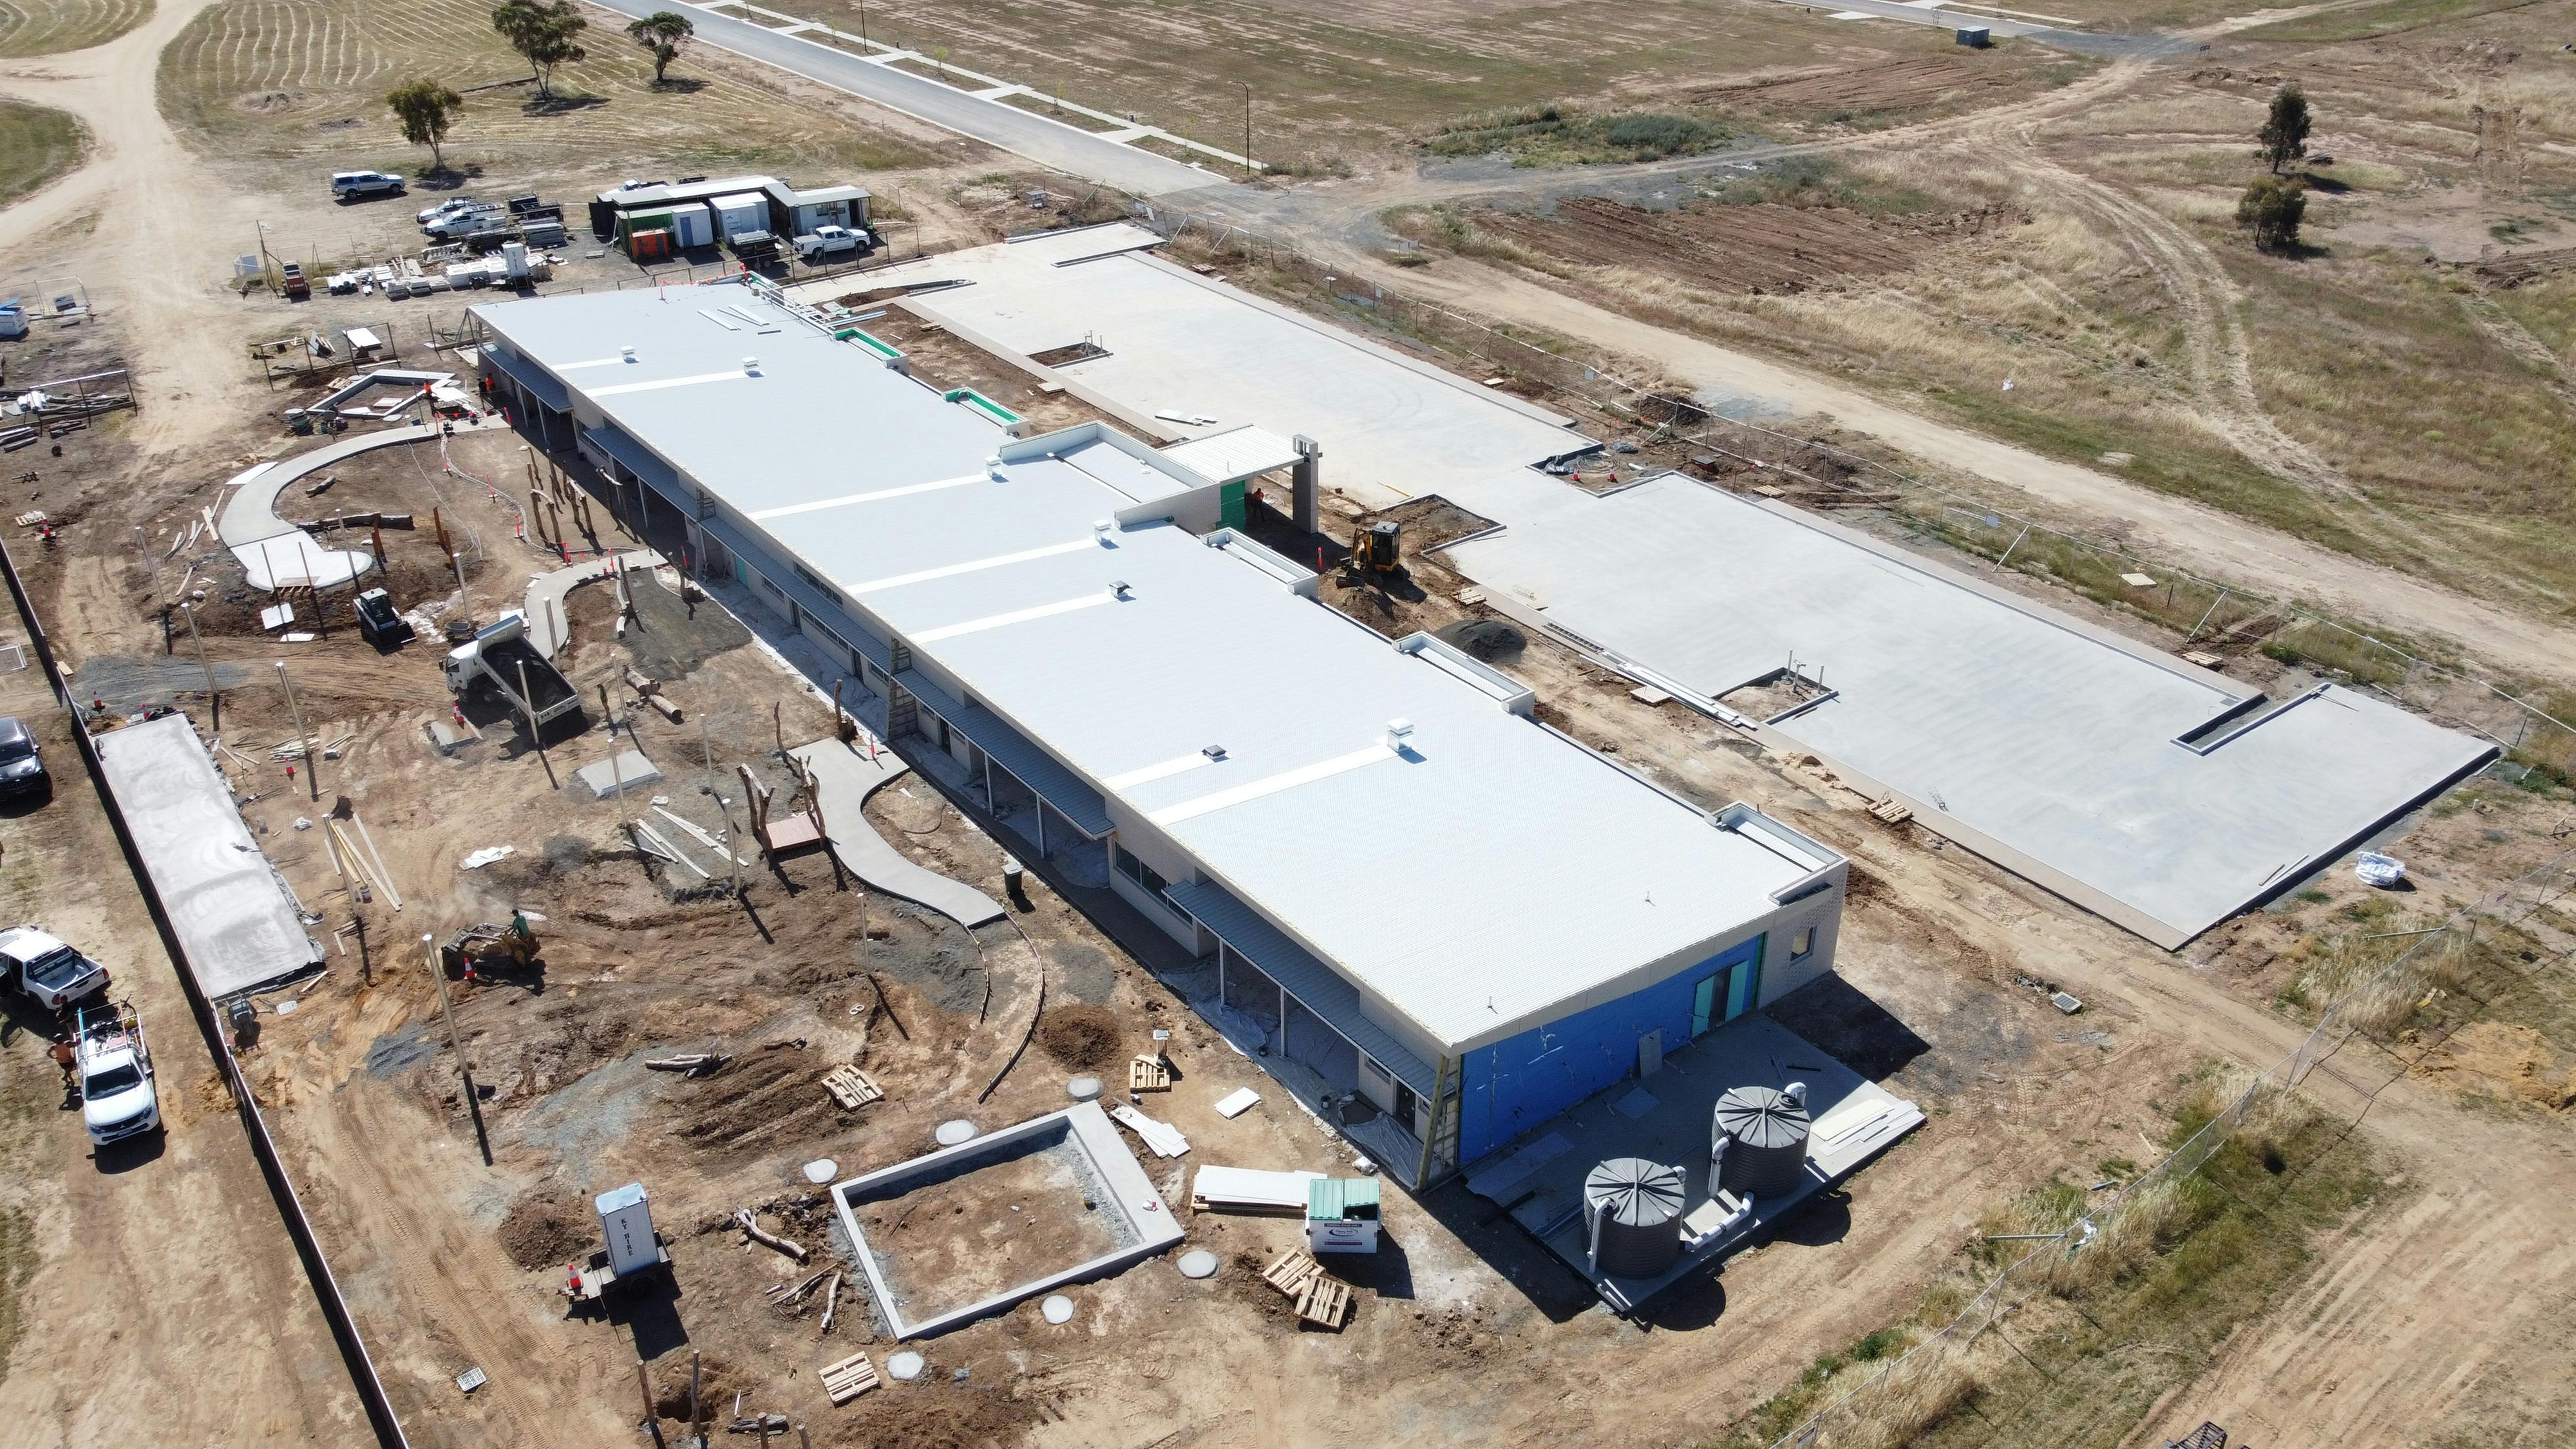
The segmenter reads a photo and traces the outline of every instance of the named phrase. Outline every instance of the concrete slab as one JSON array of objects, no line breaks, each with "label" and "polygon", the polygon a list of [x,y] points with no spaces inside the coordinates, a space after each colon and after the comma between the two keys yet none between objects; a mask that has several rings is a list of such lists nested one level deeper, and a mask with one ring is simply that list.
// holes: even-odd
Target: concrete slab
[{"label": "concrete slab", "polygon": [[863,748],[828,739],[793,748],[789,754],[803,762],[815,777],[832,849],[846,867],[872,888],[939,912],[969,928],[1002,918],[1005,908],[978,890],[913,863],[876,833],[862,809],[867,796],[897,780],[909,767],[889,749],[879,747],[873,760]]},{"label": "concrete slab", "polygon": [[661,567],[665,560],[651,550],[629,550],[540,574],[530,582],[524,599],[528,643],[542,656],[551,660],[562,645],[566,620],[562,606],[572,589],[603,579],[620,564],[631,570]]},{"label": "concrete slab", "polygon": [[575,779],[591,790],[596,799],[614,799],[621,790],[631,799],[639,789],[660,782],[662,774],[641,752],[629,749],[616,753],[614,771],[610,759],[603,759],[574,770]]},{"label": "concrete slab", "polygon": [[2442,728],[2358,690],[2334,687],[2285,702],[1813,515],[1670,475],[1602,496],[1524,471],[1448,491],[1451,501],[1507,524],[1446,554],[1501,609],[1705,710],[1726,713],[1721,696],[1791,666],[1824,691],[1793,713],[1750,722],[1785,747],[1811,751],[1869,794],[1891,793],[1929,826],[2170,949],[2295,881],[2493,756],[2487,743]]},{"label": "concrete slab", "polygon": [[189,969],[206,997],[214,999],[283,982],[322,964],[324,950],[306,934],[294,899],[243,823],[230,790],[186,716],[174,714],[102,734],[97,743],[110,790],[170,916]]},{"label": "concrete slab", "polygon": [[[837,1184],[831,1189],[835,1210],[853,1245],[878,1312],[893,1339],[933,1337],[1064,1285],[1107,1277],[1178,1244],[1184,1233],[1097,1102],[1083,1103]],[[954,1182],[1040,1154],[1050,1154],[1069,1203],[1021,1203],[1022,1207],[1053,1208],[1086,1223],[1107,1249],[960,1304],[949,1304],[922,1282],[891,1243],[870,1240],[864,1209]],[[1012,1217],[1010,1198],[989,1205],[996,1231]]]},{"label": "concrete slab", "polygon": [[[1468,1167],[1468,1189],[1510,1210],[1514,1219],[1588,1280],[1613,1308],[1626,1313],[1761,1236],[1805,1199],[1843,1179],[1925,1120],[1919,1107],[1880,1088],[1758,1011],[1725,1024],[1663,1059],[1663,1067],[1643,1086],[1631,1080],[1612,1087]],[[1685,1236],[1711,1234],[1664,1275],[1642,1281],[1591,1273],[1581,1207],[1583,1179],[1598,1163],[1618,1157],[1637,1157],[1682,1168],[1688,1203]],[[1751,1212],[1731,1222],[1711,1203],[1708,1180],[1712,1112],[1718,1097],[1739,1086],[1781,1087],[1793,1081],[1806,1083],[1813,1128],[1804,1178],[1793,1194],[1754,1200]]]}]

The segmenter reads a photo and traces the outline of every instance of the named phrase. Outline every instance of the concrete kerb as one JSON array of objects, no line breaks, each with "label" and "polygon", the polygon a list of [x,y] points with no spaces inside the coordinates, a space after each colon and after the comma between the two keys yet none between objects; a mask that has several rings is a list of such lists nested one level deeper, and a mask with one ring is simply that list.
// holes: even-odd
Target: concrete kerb
[{"label": "concrete kerb", "polygon": [[[1065,1285],[1109,1276],[1143,1259],[1159,1255],[1181,1241],[1183,1231],[1102,1109],[1095,1102],[1085,1102],[834,1185],[834,1209],[851,1242],[881,1319],[895,1341],[935,1336],[1003,1311],[1027,1299]],[[1013,1145],[1045,1142],[1051,1136],[1079,1151],[1107,1189],[1105,1207],[1114,1211],[1130,1242],[1101,1255],[918,1323],[906,1319],[858,1220],[856,1205],[900,1196],[973,1170],[978,1159]]]}]

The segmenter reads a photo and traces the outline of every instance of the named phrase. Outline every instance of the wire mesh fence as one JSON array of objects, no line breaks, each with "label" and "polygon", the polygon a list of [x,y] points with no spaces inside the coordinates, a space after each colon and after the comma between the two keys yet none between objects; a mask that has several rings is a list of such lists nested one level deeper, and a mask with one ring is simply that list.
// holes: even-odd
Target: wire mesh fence
[{"label": "wire mesh fence", "polygon": [[1476,364],[1499,390],[1572,398],[1620,425],[1639,425],[1710,460],[1700,474],[1721,484],[1795,494],[1797,502],[1825,509],[1871,508],[1922,543],[1948,547],[1994,573],[2007,568],[2064,586],[2095,603],[2179,632],[2181,649],[2212,653],[2257,651],[2325,678],[2380,693],[2443,724],[2489,739],[2516,769],[2537,769],[2562,782],[2576,782],[2576,727],[2561,717],[2565,711],[2430,655],[2424,646],[2355,627],[2323,606],[2204,576],[2112,541],[2087,537],[1905,470],[1855,447],[1715,414],[1664,378],[1637,375],[1640,365],[1525,329],[1492,324],[1340,274],[1332,265],[1235,225],[1140,202],[1135,218],[1175,244],[1221,262],[1261,266],[1358,324]]}]

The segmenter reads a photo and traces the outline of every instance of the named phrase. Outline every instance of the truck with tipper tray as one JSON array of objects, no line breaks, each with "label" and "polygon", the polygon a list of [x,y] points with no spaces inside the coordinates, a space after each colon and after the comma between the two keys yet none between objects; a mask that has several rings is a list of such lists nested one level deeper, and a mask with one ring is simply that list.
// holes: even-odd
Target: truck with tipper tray
[{"label": "truck with tipper tray", "polygon": [[129,1003],[118,1002],[77,1012],[76,1067],[85,1127],[93,1143],[103,1146],[155,1130],[161,1126],[153,1067],[139,1018]]},{"label": "truck with tipper tray", "polygon": [[580,707],[580,696],[566,677],[527,641],[524,611],[512,610],[476,633],[472,639],[451,649],[441,663],[450,692],[461,701],[493,689],[521,719],[536,729]]}]

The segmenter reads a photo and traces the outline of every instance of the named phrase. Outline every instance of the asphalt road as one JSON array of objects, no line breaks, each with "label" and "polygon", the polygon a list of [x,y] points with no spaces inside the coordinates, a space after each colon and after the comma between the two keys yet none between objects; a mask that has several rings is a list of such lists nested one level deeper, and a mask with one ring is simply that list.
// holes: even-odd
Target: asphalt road
[{"label": "asphalt road", "polygon": [[[1015,154],[1058,171],[1148,198],[1224,184],[1226,178],[1137,148],[1102,140],[1077,128],[884,65],[873,64],[819,42],[781,34],[740,18],[682,3],[694,22],[696,41],[798,74],[824,85],[856,95]],[[674,7],[674,0],[591,0],[595,4],[632,19]]]}]

